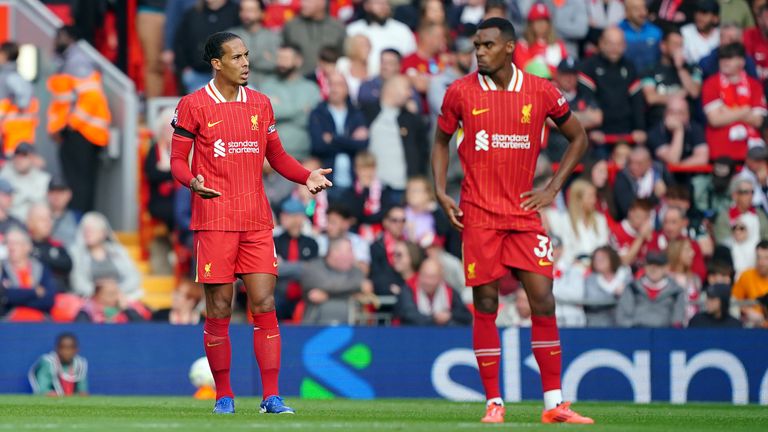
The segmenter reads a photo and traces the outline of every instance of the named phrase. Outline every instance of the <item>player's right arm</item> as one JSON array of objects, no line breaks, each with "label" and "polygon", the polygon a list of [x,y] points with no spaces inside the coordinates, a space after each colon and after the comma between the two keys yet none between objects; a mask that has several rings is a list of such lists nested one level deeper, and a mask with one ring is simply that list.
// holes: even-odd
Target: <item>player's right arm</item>
[{"label": "player's right arm", "polygon": [[453,226],[460,232],[464,227],[460,220],[463,214],[456,202],[446,193],[447,181],[447,173],[449,162],[449,143],[454,133],[458,127],[461,116],[459,93],[455,84],[448,88],[442,106],[441,113],[438,118],[438,125],[436,132],[431,162],[435,189],[437,199]]},{"label": "player's right arm", "polygon": [[175,128],[172,140],[171,163],[171,172],[173,177],[180,183],[204,199],[208,199],[218,197],[221,193],[205,187],[204,184],[205,180],[203,176],[199,174],[196,177],[191,171],[188,160],[199,125],[191,107],[189,105],[189,97],[184,97],[180,101],[171,124]]}]

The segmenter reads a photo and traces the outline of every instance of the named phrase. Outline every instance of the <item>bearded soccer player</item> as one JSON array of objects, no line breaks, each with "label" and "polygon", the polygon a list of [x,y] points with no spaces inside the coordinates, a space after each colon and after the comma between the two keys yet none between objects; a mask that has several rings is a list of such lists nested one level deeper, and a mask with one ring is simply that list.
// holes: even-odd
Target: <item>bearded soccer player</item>
[{"label": "bearded soccer player", "polygon": [[[462,232],[464,269],[467,284],[473,287],[474,316],[473,329],[473,346],[487,399],[486,414],[481,421],[488,423],[502,423],[505,411],[499,385],[500,341],[496,323],[500,279],[510,268],[523,285],[532,309],[532,350],[540,369],[545,405],[541,418],[544,423],[593,423],[592,419],[577,414],[561,399],[561,351],[555,315],[555,303],[552,292],[552,244],[543,229],[538,211],[551,203],[587,148],[587,141],[583,127],[571,113],[565,98],[546,80],[525,73],[511,64],[516,38],[511,22],[501,18],[491,18],[480,23],[474,40],[478,71],[456,81],[447,90],[438,121],[432,163],[437,197],[453,226]],[[543,190],[532,191],[534,169],[541,146],[541,135],[547,119],[551,119],[570,143],[559,169]],[[459,156],[465,172],[461,190],[460,206],[446,194],[446,177],[449,155],[449,141],[458,128],[459,132],[457,143]]]},{"label": "bearded soccer player", "polygon": [[[294,413],[293,409],[285,405],[278,392],[278,378],[280,365],[281,339],[274,307],[274,293],[278,264],[272,237],[272,215],[262,182],[262,168],[265,157],[277,172],[295,183],[305,184],[313,194],[332,186],[325,176],[331,169],[307,170],[285,151],[278,136],[272,106],[267,96],[246,87],[249,69],[248,50],[243,41],[234,34],[222,32],[211,35],[205,45],[204,60],[212,65],[215,77],[203,88],[182,98],[176,110],[171,160],[173,177],[193,192],[191,228],[194,232],[197,281],[204,284],[207,311],[203,337],[205,350],[216,385],[216,402],[213,413],[232,414],[235,410],[230,381],[231,347],[228,333],[233,295],[233,283],[237,276],[243,280],[248,296],[249,313],[254,324],[253,347],[260,370],[264,396],[260,408],[263,413]],[[190,167],[188,157],[194,144],[194,151]]]}]

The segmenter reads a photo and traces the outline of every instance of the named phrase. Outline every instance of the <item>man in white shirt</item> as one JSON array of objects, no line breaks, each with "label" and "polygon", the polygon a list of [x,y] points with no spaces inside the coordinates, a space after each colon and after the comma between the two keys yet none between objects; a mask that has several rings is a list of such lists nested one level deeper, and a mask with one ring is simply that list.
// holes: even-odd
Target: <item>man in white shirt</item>
[{"label": "man in white shirt", "polygon": [[718,27],[720,6],[716,0],[699,0],[696,4],[693,23],[685,25],[681,28],[681,33],[683,37],[683,50],[685,59],[687,63],[698,64],[700,60],[719,46],[719,42],[720,36]]},{"label": "man in white shirt", "polygon": [[365,35],[371,43],[371,49],[368,59],[368,74],[372,76],[377,75],[379,71],[380,52],[387,48],[396,49],[404,58],[416,50],[416,43],[414,35],[406,25],[391,18],[391,9],[388,0],[365,0],[364,5],[365,17],[352,23],[347,26],[347,36],[353,36],[359,34]]}]

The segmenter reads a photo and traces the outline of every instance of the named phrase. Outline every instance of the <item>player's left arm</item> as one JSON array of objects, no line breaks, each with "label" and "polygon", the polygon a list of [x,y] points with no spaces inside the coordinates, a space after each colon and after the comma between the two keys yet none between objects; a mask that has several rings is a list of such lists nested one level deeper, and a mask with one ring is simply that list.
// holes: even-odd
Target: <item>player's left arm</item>
[{"label": "player's left arm", "polygon": [[315,194],[323,190],[331,187],[333,183],[324,176],[331,173],[333,169],[323,168],[317,169],[311,172],[302,166],[298,161],[285,151],[283,147],[276,129],[274,115],[270,103],[268,106],[270,123],[267,132],[267,145],[265,157],[272,167],[281,175],[292,182],[300,184],[305,184],[311,193]]},{"label": "player's left arm", "polygon": [[524,192],[520,197],[525,200],[520,204],[525,211],[537,211],[549,206],[563,186],[565,182],[585,153],[588,145],[586,133],[583,127],[576,117],[572,115],[567,103],[558,90],[550,85],[545,91],[553,102],[548,112],[548,116],[555,122],[561,134],[568,139],[569,145],[556,173],[546,186],[542,190]]}]

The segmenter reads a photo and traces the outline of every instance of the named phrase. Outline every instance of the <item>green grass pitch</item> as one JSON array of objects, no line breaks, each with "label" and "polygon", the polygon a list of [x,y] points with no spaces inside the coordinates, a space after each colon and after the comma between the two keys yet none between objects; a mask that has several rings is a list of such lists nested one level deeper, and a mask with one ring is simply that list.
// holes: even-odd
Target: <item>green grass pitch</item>
[{"label": "green grass pitch", "polygon": [[230,416],[215,416],[210,413],[212,402],[175,397],[93,397],[61,399],[12,395],[0,397],[0,431],[180,431],[184,432],[289,431],[417,431],[432,432],[455,431],[541,431],[549,430],[630,431],[726,431],[768,431],[768,406],[735,406],[720,404],[671,405],[667,404],[638,405],[625,403],[579,403],[574,406],[580,413],[594,417],[598,424],[591,426],[565,425],[543,425],[539,423],[540,403],[509,404],[507,408],[507,423],[500,425],[485,425],[478,423],[484,409],[482,403],[457,403],[440,400],[387,400],[361,401],[339,400],[317,401],[289,399],[288,404],[298,410],[298,415],[265,415],[258,412],[259,400],[254,398],[237,398],[237,414]]}]

